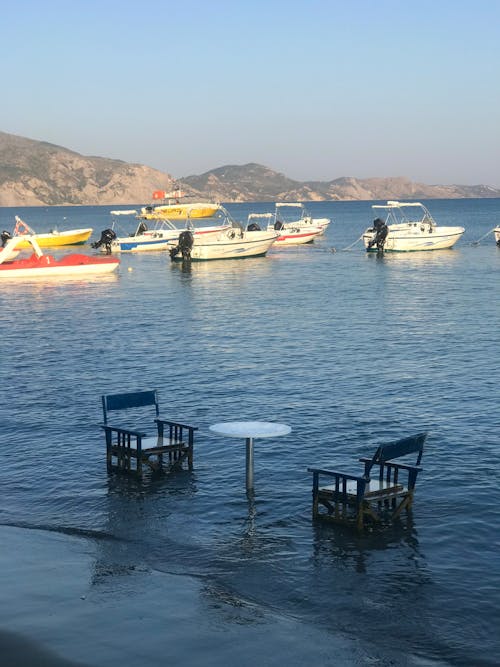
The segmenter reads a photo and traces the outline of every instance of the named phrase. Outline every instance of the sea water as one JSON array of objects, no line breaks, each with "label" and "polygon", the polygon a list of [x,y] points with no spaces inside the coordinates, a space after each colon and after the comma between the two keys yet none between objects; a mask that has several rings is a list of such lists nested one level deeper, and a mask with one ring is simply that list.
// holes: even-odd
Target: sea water
[{"label": "sea water", "polygon": [[[118,274],[78,280],[1,281],[1,524],[86,535],[97,542],[96,582],[104,571],[118,585],[123,568],[141,566],[164,572],[193,576],[204,582],[209,597],[234,601],[234,622],[238,622],[242,606],[275,611],[300,623],[307,647],[308,627],[322,630],[324,638],[342,636],[358,643],[375,664],[498,665],[500,612],[498,387],[497,380],[500,316],[497,282],[500,274],[500,253],[491,234],[474,243],[500,222],[500,199],[436,200],[426,202],[439,225],[463,225],[467,232],[452,250],[378,256],[366,253],[358,239],[374,218],[370,202],[316,202],[307,206],[314,216],[333,219],[325,235],[311,245],[272,249],[266,257],[195,263],[188,267],[171,262],[166,252],[122,255]],[[359,472],[358,456],[370,455],[378,443],[429,430],[411,521],[386,531],[361,534],[311,522],[311,465]],[[197,426],[194,470],[141,484],[106,473],[100,395],[157,387],[164,417]],[[110,222],[109,207],[0,208],[0,228],[12,230],[16,213],[37,231],[93,227],[93,241]],[[212,434],[209,425],[226,420],[263,420],[290,424],[291,435],[255,441],[255,495],[245,494],[245,442]],[[272,204],[228,204],[234,218],[244,222],[249,212],[272,211]],[[260,655],[273,652],[273,636],[260,647]]]}]

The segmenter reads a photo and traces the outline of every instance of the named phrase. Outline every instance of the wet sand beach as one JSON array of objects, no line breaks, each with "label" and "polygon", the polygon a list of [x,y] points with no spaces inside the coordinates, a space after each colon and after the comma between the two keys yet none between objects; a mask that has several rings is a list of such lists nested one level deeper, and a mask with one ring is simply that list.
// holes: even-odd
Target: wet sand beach
[{"label": "wet sand beach", "polygon": [[100,566],[94,540],[41,530],[2,526],[0,530],[2,545],[0,560],[2,599],[0,614],[0,648],[3,667],[101,667],[115,665],[131,667],[163,665],[301,665],[311,660],[320,665],[358,664],[360,655],[354,643],[340,638],[333,642],[331,636],[296,620],[211,587],[209,581],[155,571],[140,563]]}]

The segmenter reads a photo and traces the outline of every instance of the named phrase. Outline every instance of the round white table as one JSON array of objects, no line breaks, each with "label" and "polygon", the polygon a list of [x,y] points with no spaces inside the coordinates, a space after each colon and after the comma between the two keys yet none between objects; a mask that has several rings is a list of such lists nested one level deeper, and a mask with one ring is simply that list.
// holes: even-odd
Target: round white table
[{"label": "round white table", "polygon": [[269,438],[289,434],[291,431],[291,427],[285,424],[271,422],[249,421],[236,421],[232,422],[223,422],[215,424],[208,429],[217,434],[232,437],[240,437],[246,439],[246,486],[247,490],[252,490],[254,485],[253,478],[253,460],[254,456],[253,449],[253,442],[254,438]]}]

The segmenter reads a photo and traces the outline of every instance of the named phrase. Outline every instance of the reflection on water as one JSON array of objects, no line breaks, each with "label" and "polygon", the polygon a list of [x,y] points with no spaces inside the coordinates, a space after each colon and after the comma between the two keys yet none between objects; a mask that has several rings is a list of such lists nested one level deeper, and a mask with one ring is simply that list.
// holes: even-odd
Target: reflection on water
[{"label": "reflection on water", "polygon": [[444,267],[451,267],[462,260],[460,249],[453,249],[413,252],[398,252],[376,253],[366,253],[367,261],[383,261],[391,265],[404,264],[405,268],[414,269],[422,267],[433,267],[437,266]]},{"label": "reflection on water", "polygon": [[248,517],[246,521],[246,524],[244,533],[245,537],[251,538],[255,535],[256,529],[256,515],[257,515],[255,499],[255,491],[250,489],[246,491],[248,503]]},{"label": "reflection on water", "polygon": [[370,574],[370,566],[377,551],[407,549],[404,560],[410,567],[418,569],[418,564],[422,565],[424,561],[420,553],[417,533],[411,511],[398,522],[391,526],[384,529],[375,529],[368,533],[358,533],[346,527],[338,526],[333,527],[324,523],[319,523],[314,526],[313,561],[316,567],[321,568],[326,562],[330,565],[334,562],[336,566],[343,570],[351,570],[359,573]]},{"label": "reflection on water", "polygon": [[[112,540],[100,540],[97,546],[93,580],[94,584],[102,583],[103,577],[120,576],[157,569],[172,573],[179,570],[179,562],[182,562],[185,548],[168,529],[168,522],[176,500],[187,503],[196,493],[196,483],[193,474],[185,470],[176,475],[154,474],[141,480],[121,474],[108,474],[107,479],[107,491],[103,508],[103,522],[105,533],[116,538]],[[189,569],[189,559],[184,558]]]},{"label": "reflection on water", "polygon": [[173,272],[189,273],[202,284],[209,284],[211,287],[221,285],[228,287],[235,287],[240,283],[247,283],[248,279],[254,277],[262,277],[269,276],[271,271],[270,260],[270,256],[265,257],[216,260],[185,262],[171,262],[171,268]]},{"label": "reflection on water", "polygon": [[114,283],[119,280],[119,274],[116,272],[100,275],[90,275],[86,276],[69,274],[60,276],[50,275],[33,278],[2,278],[0,282],[0,290],[3,285],[11,290],[17,291],[21,294],[30,294],[45,293],[52,290],[59,291],[61,287],[66,286],[70,289],[71,288],[76,292],[78,287],[83,289],[88,286]]}]

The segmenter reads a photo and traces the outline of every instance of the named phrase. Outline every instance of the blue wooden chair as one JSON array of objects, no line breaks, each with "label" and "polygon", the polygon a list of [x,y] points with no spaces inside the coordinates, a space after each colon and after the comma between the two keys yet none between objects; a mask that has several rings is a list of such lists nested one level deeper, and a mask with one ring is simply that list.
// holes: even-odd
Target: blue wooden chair
[{"label": "blue wooden chair", "polygon": [[[359,459],[364,465],[363,475],[346,474],[338,471],[315,468],[307,468],[313,475],[313,518],[318,519],[325,519],[336,523],[353,525],[362,530],[366,521],[381,522],[385,520],[393,521],[405,510],[409,510],[412,504],[418,472],[422,470],[420,466],[427,432],[419,434],[379,446],[372,458],[363,458]],[[333,482],[325,487],[319,484],[323,478],[328,478]],[[406,457],[403,462],[394,460]]]},{"label": "blue wooden chair", "polygon": [[[156,390],[101,396],[104,422],[100,425],[105,433],[108,471],[119,471],[142,476],[144,465],[155,471],[163,470],[167,472],[182,468],[185,462],[190,471],[193,466],[193,451],[195,427],[160,418],[158,395]],[[152,424],[156,425],[154,436],[149,436],[142,428],[136,429],[136,423],[143,420],[147,412]],[[124,414],[128,420],[127,424],[110,425],[108,421],[109,413],[115,411],[122,411],[121,420]]]}]

